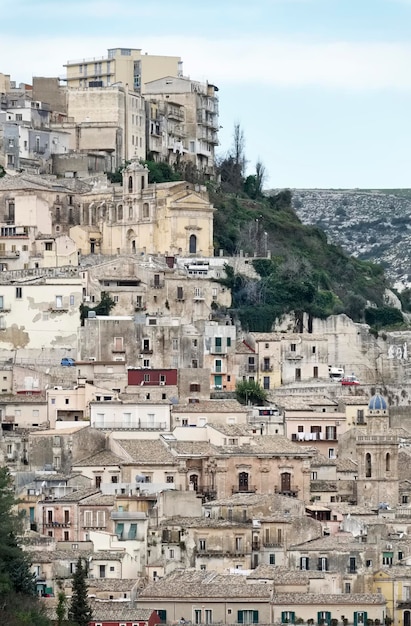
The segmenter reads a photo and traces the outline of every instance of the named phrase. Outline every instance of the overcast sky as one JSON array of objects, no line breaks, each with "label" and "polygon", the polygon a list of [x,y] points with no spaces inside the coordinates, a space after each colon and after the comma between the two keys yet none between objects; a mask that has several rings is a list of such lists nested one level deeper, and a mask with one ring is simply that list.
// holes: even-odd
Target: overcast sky
[{"label": "overcast sky", "polygon": [[31,82],[32,75],[63,76],[66,60],[105,55],[107,48],[120,47],[142,48],[144,53],[182,56],[185,76],[218,84],[220,97],[221,153],[230,148],[233,125],[239,121],[244,130],[249,171],[260,157],[269,173],[268,185],[272,187],[337,187],[386,188],[411,187],[411,0],[109,0],[0,0],[0,70],[17,82]]}]

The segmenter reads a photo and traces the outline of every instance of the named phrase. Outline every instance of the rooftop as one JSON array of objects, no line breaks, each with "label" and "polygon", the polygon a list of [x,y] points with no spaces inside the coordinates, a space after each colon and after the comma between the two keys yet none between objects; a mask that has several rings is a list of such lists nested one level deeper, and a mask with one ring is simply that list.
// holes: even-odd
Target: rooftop
[{"label": "rooftop", "polygon": [[101,467],[108,466],[117,466],[124,462],[124,459],[118,456],[109,450],[104,450],[96,453],[80,461],[73,463],[73,467],[88,467],[97,466]]},{"label": "rooftop", "polygon": [[321,594],[307,593],[303,594],[296,592],[292,593],[273,593],[272,603],[275,605],[308,605],[312,606],[319,605],[322,607],[329,607],[335,604],[347,604],[360,606],[363,605],[370,605],[380,604],[385,606],[386,600],[382,594]]},{"label": "rooftop", "polygon": [[249,408],[241,404],[236,400],[223,399],[225,400],[201,400],[197,403],[193,403],[185,405],[175,405],[173,408],[173,414],[177,415],[180,413],[222,413],[226,412],[235,413],[247,413]]},{"label": "rooftop", "polygon": [[132,462],[139,465],[173,465],[176,461],[175,457],[162,441],[158,439],[154,440],[147,439],[143,440],[116,439],[116,444],[121,447],[129,458],[125,461],[129,463]]},{"label": "rooftop", "polygon": [[247,598],[254,599],[269,600],[271,595],[271,587],[263,583],[250,585],[247,582],[245,576],[239,575],[223,575],[211,572],[188,569],[186,570],[177,570],[170,575],[148,585],[141,593],[139,597],[143,601],[152,598],[159,598],[163,599],[170,598],[203,598],[207,600],[214,598],[228,599],[233,598],[240,598],[246,603]]}]

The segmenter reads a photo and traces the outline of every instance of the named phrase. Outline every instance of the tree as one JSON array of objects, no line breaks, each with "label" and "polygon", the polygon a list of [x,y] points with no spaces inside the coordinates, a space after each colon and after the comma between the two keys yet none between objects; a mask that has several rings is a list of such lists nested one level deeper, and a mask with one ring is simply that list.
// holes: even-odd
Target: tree
[{"label": "tree", "polygon": [[58,584],[59,590],[57,596],[58,604],[57,602],[56,610],[57,622],[57,626],[63,626],[66,617],[67,603],[67,597],[62,587],[62,582],[58,580]]},{"label": "tree", "polygon": [[3,466],[0,470],[0,605],[2,609],[2,622],[11,626],[23,624],[29,624],[33,626],[47,626],[49,622],[42,612],[36,593],[35,579],[30,570],[30,564],[27,553],[22,550],[20,542],[21,524],[21,519],[14,511],[15,500],[12,479],[7,468]]},{"label": "tree", "polygon": [[246,164],[245,151],[245,144],[244,133],[238,121],[234,126],[233,137],[233,145],[231,150],[227,155],[220,163],[218,168],[222,187],[225,191],[238,194],[243,189]]},{"label": "tree", "polygon": [[103,291],[101,294],[101,298],[100,303],[93,307],[89,307],[82,303],[80,306],[80,316],[82,325],[84,325],[84,319],[87,319],[89,311],[94,311],[97,315],[108,316],[111,310],[115,305],[114,301],[111,297],[109,293]]},{"label": "tree", "polygon": [[259,384],[258,382],[251,380],[246,380],[237,382],[236,389],[236,394],[238,401],[244,404],[248,404],[248,403],[261,405],[267,400],[267,395],[263,388]]},{"label": "tree", "polygon": [[72,585],[72,595],[69,610],[69,619],[77,626],[88,626],[88,625],[92,618],[92,611],[88,601],[87,570],[87,566],[83,564],[83,560],[80,556],[77,561],[75,573],[73,574]]}]

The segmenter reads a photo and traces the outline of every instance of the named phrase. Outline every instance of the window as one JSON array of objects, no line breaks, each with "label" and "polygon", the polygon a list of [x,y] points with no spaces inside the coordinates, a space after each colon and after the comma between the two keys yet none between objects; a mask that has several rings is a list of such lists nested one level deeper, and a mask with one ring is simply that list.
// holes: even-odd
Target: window
[{"label": "window", "polygon": [[177,351],[179,348],[179,342],[178,338],[173,338],[172,341],[172,347],[173,351]]},{"label": "window", "polygon": [[96,512],[96,521],[97,527],[105,527],[105,511],[104,511],[101,510]]},{"label": "window", "polygon": [[16,299],[21,299],[22,297],[22,287],[16,287],[15,295]]},{"label": "window", "polygon": [[365,423],[364,420],[364,410],[362,409],[358,409],[357,412],[357,423],[358,425],[362,425]]},{"label": "window", "polygon": [[314,366],[313,369],[313,378],[318,378],[319,374],[318,366]]},{"label": "window", "polygon": [[45,242],[45,250],[48,251],[52,251],[53,247],[53,246],[52,242]]},{"label": "window", "polygon": [[291,611],[283,611],[281,615],[281,619],[282,623],[287,624],[294,624],[295,622],[295,612]]},{"label": "window", "polygon": [[99,567],[99,577],[101,578],[105,578],[106,574],[106,566],[102,564],[100,564]]},{"label": "window", "polygon": [[198,361],[197,359],[193,359],[192,362],[191,366],[193,367],[191,368],[198,368]]},{"label": "window", "polygon": [[317,477],[318,475],[316,471],[312,471],[314,472],[311,472],[311,480],[317,480]]},{"label": "window", "polygon": [[268,376],[264,376],[263,381],[263,386],[264,390],[269,390],[270,388],[270,377]]},{"label": "window", "polygon": [[128,539],[136,539],[137,529],[137,524],[135,523],[131,523],[129,528],[128,535]]},{"label": "window", "polygon": [[69,298],[70,306],[74,306],[75,302],[75,298],[74,295],[70,295],[70,300]]},{"label": "window", "polygon": [[271,565],[275,565],[275,554],[271,553],[269,556],[269,564]]},{"label": "window", "polygon": [[194,609],[194,623],[197,624],[201,624],[202,622],[202,610],[200,609]]},{"label": "window", "polygon": [[84,526],[87,528],[92,526],[92,518],[93,514],[92,511],[84,511]]},{"label": "window", "polygon": [[329,440],[336,440],[337,438],[337,430],[336,426],[326,426],[326,439]]},{"label": "window", "polygon": [[242,624],[258,624],[259,620],[259,612],[254,610],[239,610],[237,613],[237,623]]},{"label": "window", "polygon": [[200,392],[201,387],[200,384],[196,383],[191,383],[189,388],[190,392]]},{"label": "window", "polygon": [[183,287],[179,286],[178,288],[177,286],[177,300],[181,300],[181,302],[184,298]]},{"label": "window", "polygon": [[206,548],[206,539],[199,539],[198,544],[198,549],[204,551]]},{"label": "window", "polygon": [[150,360],[148,359],[144,359],[143,362],[143,367],[150,367]]},{"label": "window", "polygon": [[166,483],[174,483],[174,476],[172,475],[168,475],[166,478]]},{"label": "window", "polygon": [[64,531],[64,536],[63,540],[65,541],[69,541],[69,531]]},{"label": "window", "polygon": [[212,622],[212,610],[210,609],[205,609],[204,613],[205,615],[205,624],[211,624]]},{"label": "window", "polygon": [[351,593],[351,583],[347,582],[345,582],[344,589],[344,593],[348,594]]},{"label": "window", "polygon": [[296,343],[295,345],[294,343],[290,345],[290,350],[291,352],[295,352],[296,350]]},{"label": "window", "polygon": [[169,549],[169,558],[172,559],[174,558],[174,549]]},{"label": "window", "polygon": [[300,560],[300,570],[305,571],[309,570],[309,558],[307,557],[301,557]]},{"label": "window", "polygon": [[393,552],[383,552],[383,561],[382,559],[383,565],[386,565],[391,566],[393,561]]},{"label": "window", "polygon": [[328,451],[328,458],[331,459],[335,459],[336,457],[335,453],[335,449],[333,448],[329,448]]},{"label": "window", "polygon": [[318,570],[321,571],[328,571],[328,558],[326,557],[320,557],[318,560]]},{"label": "window", "polygon": [[143,218],[149,218],[150,214],[149,208],[149,204],[148,203],[144,203],[143,206]]},{"label": "window", "polygon": [[63,296],[59,295],[55,296],[55,305],[56,309],[62,308],[63,306]]},{"label": "window", "polygon": [[391,454],[387,453],[385,459],[385,470],[386,472],[390,472],[390,455]]},{"label": "window", "polygon": [[372,464],[371,455],[370,453],[366,453],[365,458],[365,476],[367,477],[371,477],[372,475]]},{"label": "window", "polygon": [[295,379],[296,381],[300,381],[301,379],[301,370],[300,368],[296,368],[295,371]]}]

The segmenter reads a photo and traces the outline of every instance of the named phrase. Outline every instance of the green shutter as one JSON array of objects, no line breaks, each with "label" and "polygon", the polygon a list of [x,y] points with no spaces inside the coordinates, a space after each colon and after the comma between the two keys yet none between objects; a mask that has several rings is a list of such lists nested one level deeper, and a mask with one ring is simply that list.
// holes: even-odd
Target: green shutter
[{"label": "green shutter", "polygon": [[165,623],[167,621],[167,617],[166,610],[156,610],[156,611],[161,622],[161,623]]},{"label": "green shutter", "polygon": [[231,337],[227,337],[227,347],[230,347],[231,345]]},{"label": "green shutter", "polygon": [[242,624],[243,624],[243,612],[242,610],[238,610],[237,615],[237,623]]},{"label": "green shutter", "polygon": [[331,612],[326,612],[326,619],[328,626],[330,626],[331,620]]},{"label": "green shutter", "polygon": [[290,620],[292,624],[295,624],[295,612],[290,612]]},{"label": "green shutter", "polygon": [[135,523],[131,523],[129,529],[128,535],[128,539],[135,539],[136,537],[137,528],[137,524]]},{"label": "green shutter", "polygon": [[320,625],[322,621],[322,619],[323,619],[321,615],[322,615],[322,612],[318,612],[317,615],[317,624]]},{"label": "green shutter", "polygon": [[116,526],[115,534],[117,535],[118,539],[122,538],[123,533],[124,529],[124,523],[117,523]]},{"label": "green shutter", "polygon": [[258,610],[254,610],[253,613],[253,624],[258,624],[259,620],[259,614]]},{"label": "green shutter", "polygon": [[286,623],[287,618],[286,616],[287,614],[284,610],[281,614],[281,622],[282,624]]},{"label": "green shutter", "polygon": [[364,612],[364,626],[367,626],[368,615],[367,612]]}]

